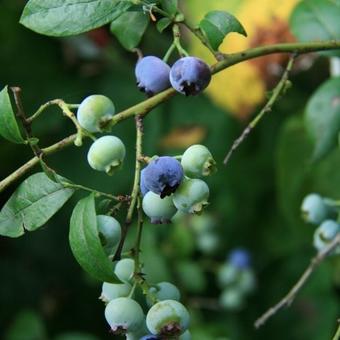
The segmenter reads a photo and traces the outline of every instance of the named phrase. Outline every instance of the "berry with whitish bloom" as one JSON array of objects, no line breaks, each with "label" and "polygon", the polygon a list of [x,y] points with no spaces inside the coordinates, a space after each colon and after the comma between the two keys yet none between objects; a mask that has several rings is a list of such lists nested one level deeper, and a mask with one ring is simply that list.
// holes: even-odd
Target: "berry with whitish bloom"
[{"label": "berry with whitish bloom", "polygon": [[140,190],[142,194],[143,198],[149,191],[146,187],[145,182],[145,178],[144,173],[145,169],[144,168],[141,172],[140,179]]},{"label": "berry with whitish bloom", "polygon": [[110,302],[110,301],[120,297],[124,297],[128,296],[131,291],[131,285],[127,283],[118,284],[114,284],[106,282],[104,282],[102,286],[102,291],[100,296],[99,299],[106,303]]},{"label": "berry with whitish bloom", "polygon": [[181,160],[181,164],[183,168],[185,175],[191,178],[199,178],[210,175],[216,171],[216,163],[212,156],[211,152],[203,145],[197,144],[189,147],[183,154]]},{"label": "berry with whitish bloom", "polygon": [[148,329],[147,328],[145,318],[142,327],[137,330],[138,331],[130,332],[126,333],[126,340],[140,340],[144,335],[149,333]]},{"label": "berry with whitish bloom", "polygon": [[[340,225],[336,222],[332,220],[326,220],[315,230],[314,237],[314,241],[313,243],[315,248],[320,252],[324,250],[334,239],[340,231]],[[336,251],[337,253],[340,249],[340,247],[339,246]]]},{"label": "berry with whitish bloom", "polygon": [[146,323],[148,328],[151,333],[166,337],[174,337],[178,336],[183,333],[188,329],[190,321],[190,317],[188,312],[186,308],[179,302],[174,300],[166,300],[155,303],[150,309],[147,314],[146,319]]},{"label": "berry with whitish bloom", "polygon": [[236,283],[238,279],[239,275],[239,269],[232,265],[228,263],[224,263],[220,268],[218,272],[218,280],[221,287],[224,287],[228,285],[232,285]]},{"label": "berry with whitish bloom", "polygon": [[175,205],[178,210],[189,213],[200,213],[206,205],[208,205],[209,192],[209,188],[207,184],[203,181],[199,179],[184,179],[181,184],[173,195],[173,200]]},{"label": "berry with whitish bloom", "polygon": [[169,78],[170,67],[164,61],[157,57],[153,56],[147,56],[142,58],[137,62],[135,70],[135,74],[138,88],[149,96],[151,96],[164,90],[170,87],[170,83]]},{"label": "berry with whitish bloom", "polygon": [[197,241],[196,239],[197,244],[197,248],[204,253],[210,254],[217,250],[219,246],[219,239],[218,235],[215,234],[210,232],[205,232],[207,233],[199,234],[197,237]]},{"label": "berry with whitish bloom", "polygon": [[94,169],[100,171],[104,171],[110,175],[116,170],[120,168],[125,157],[126,152],[125,147],[123,143],[118,137],[112,136],[103,136],[96,140],[91,146],[88,152],[87,158],[90,166]]},{"label": "berry with whitish bloom", "polygon": [[109,255],[110,255],[114,247],[119,243],[121,236],[121,228],[120,224],[116,219],[111,216],[105,215],[97,215],[97,225],[101,242],[104,248],[105,252]]},{"label": "berry with whitish bloom", "polygon": [[332,216],[329,215],[332,214],[332,209],[326,203],[325,199],[317,194],[313,193],[306,196],[303,201],[301,206],[302,216],[306,222],[318,225],[328,218]]},{"label": "berry with whitish bloom", "polygon": [[142,309],[140,305],[135,301],[129,298],[125,297],[121,297],[110,301],[107,305],[105,309],[105,317],[111,328],[111,332],[116,335],[126,334],[128,332],[133,332],[137,330],[142,327],[144,320],[144,314]]},{"label": "berry with whitish bloom", "polygon": [[149,292],[155,296],[158,301],[169,300],[174,300],[179,301],[180,299],[180,293],[177,287],[176,286],[169,282],[160,282],[149,289]]},{"label": "berry with whitish bloom", "polygon": [[91,132],[99,132],[103,131],[101,125],[112,118],[115,113],[115,108],[113,103],[108,97],[101,95],[91,95],[84,99],[81,103],[77,111],[77,118],[80,126],[87,130]]},{"label": "berry with whitish bloom", "polygon": [[190,95],[196,95],[205,89],[209,85],[211,78],[211,72],[209,66],[202,60],[198,58],[194,57],[183,57],[175,62],[170,71],[170,81],[173,88],[177,91],[187,96]]},{"label": "berry with whitish bloom", "polygon": [[250,256],[248,251],[242,248],[237,248],[233,250],[232,250],[229,255],[228,258],[229,263],[235,267],[241,269],[243,269],[249,267],[250,263]]},{"label": "berry with whitish bloom", "polygon": [[251,292],[255,289],[256,283],[254,272],[250,269],[249,268],[245,268],[240,271],[238,281],[237,286],[239,289],[241,291],[246,294],[250,293]]},{"label": "berry with whitish bloom", "polygon": [[236,287],[229,287],[224,290],[220,296],[219,301],[222,307],[229,310],[238,310],[242,308],[244,301],[244,296],[242,292]]},{"label": "berry with whitish bloom", "polygon": [[130,282],[133,277],[135,268],[135,264],[134,260],[129,258],[127,258],[119,260],[115,266],[114,271],[115,275],[123,282]]},{"label": "berry with whitish bloom", "polygon": [[168,156],[163,156],[153,159],[143,170],[141,176],[142,176],[141,181],[146,189],[160,195],[161,198],[168,196],[175,192],[178,187],[182,181],[184,175],[182,167],[180,163],[175,158]]},{"label": "berry with whitish bloom", "polygon": [[189,330],[185,331],[179,338],[179,340],[191,340],[192,338],[191,334]]},{"label": "berry with whitish bloom", "polygon": [[142,340],[161,340],[161,338],[156,335],[150,334],[148,335],[146,335],[139,339]]},{"label": "berry with whitish bloom", "polygon": [[144,196],[142,203],[142,207],[144,212],[150,219],[152,224],[170,223],[172,217],[176,214],[177,210],[170,196],[162,198],[158,195],[150,191]]}]

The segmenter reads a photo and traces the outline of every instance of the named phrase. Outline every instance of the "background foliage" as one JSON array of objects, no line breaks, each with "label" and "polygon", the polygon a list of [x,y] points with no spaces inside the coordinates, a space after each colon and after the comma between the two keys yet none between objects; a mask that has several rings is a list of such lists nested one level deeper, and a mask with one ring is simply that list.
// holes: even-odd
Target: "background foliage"
[{"label": "background foliage", "polygon": [[[280,313],[258,332],[253,329],[253,321],[270,305],[287,292],[314,254],[312,243],[313,228],[301,222],[299,207],[304,195],[313,191],[339,200],[340,174],[340,153],[335,149],[319,163],[310,164],[313,150],[309,136],[304,127],[304,112],[308,98],[329,75],[327,59],[318,59],[311,68],[293,76],[293,87],[236,153],[226,169],[221,164],[227,150],[245,125],[231,116],[249,114],[264,95],[264,86],[251,105],[242,98],[255,96],[259,84],[269,81],[255,64],[256,79],[243,78],[242,74],[248,74],[246,68],[237,76],[236,67],[224,72],[224,82],[209,88],[216,102],[204,96],[189,98],[177,97],[159,107],[145,119],[145,154],[178,154],[189,144],[200,142],[208,146],[219,164],[219,172],[208,180],[211,190],[210,212],[215,219],[221,244],[215,253],[207,257],[197,250],[194,239],[188,230],[178,225],[156,226],[146,225],[143,243],[146,271],[152,281],[171,280],[184,292],[184,302],[191,309],[193,339],[286,339],[288,331],[290,339],[329,339],[334,332],[336,319],[339,315],[340,263],[331,258],[320,267],[291,308]],[[0,301],[0,337],[7,339],[68,339],[59,334],[70,332],[88,333],[100,339],[110,339],[103,315],[103,306],[97,299],[100,293],[100,284],[86,276],[74,259],[68,244],[69,219],[73,207],[82,194],[76,193],[69,203],[40,230],[19,239],[0,238],[0,266],[1,278]],[[69,102],[79,103],[88,94],[100,93],[111,97],[119,111],[145,98],[136,90],[133,72],[136,56],[122,49],[118,42],[110,37],[106,28],[75,37],[59,39],[38,35],[17,24],[25,1],[3,0],[0,5],[0,89],[8,84],[22,87],[26,112],[34,112],[40,104],[54,98],[62,98]],[[246,307],[240,312],[213,311],[197,305],[198,297],[217,299],[219,292],[213,269],[225,260],[228,251],[236,246],[243,246],[251,250],[258,283],[256,292],[248,299]],[[132,185],[134,158],[134,125],[132,119],[116,126],[113,131],[124,141],[127,148],[127,157],[123,170],[111,178],[91,170],[86,163],[87,141],[82,148],[70,148],[49,158],[51,166],[77,182],[104,190],[111,187],[114,193],[127,193]],[[36,125],[36,132],[41,138],[41,146],[50,144],[73,131],[71,124],[52,108]],[[0,140],[1,160],[0,179],[6,176],[31,156],[26,147]],[[153,26],[148,28],[140,46],[145,54],[163,55],[172,39],[165,32],[161,37]],[[265,28],[272,11],[267,7],[267,13],[261,5],[254,9],[244,1],[234,1],[235,10],[246,14],[237,16],[251,35],[253,30],[244,20],[260,10]],[[248,109],[242,112],[229,105],[233,112],[228,112],[216,97],[226,94],[240,100]],[[186,10],[194,16],[201,2],[188,1]],[[7,189],[0,199],[3,206],[15,186]],[[220,9],[227,1],[209,1]],[[197,52],[196,41],[188,41],[193,52]],[[287,20],[289,11],[282,9],[281,15]],[[238,35],[239,42],[247,39]]]}]

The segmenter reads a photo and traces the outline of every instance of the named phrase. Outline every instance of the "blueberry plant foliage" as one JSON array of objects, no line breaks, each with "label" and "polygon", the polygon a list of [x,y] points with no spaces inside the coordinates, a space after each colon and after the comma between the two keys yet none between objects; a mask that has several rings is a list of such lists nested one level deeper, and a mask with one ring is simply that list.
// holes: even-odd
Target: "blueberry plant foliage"
[{"label": "blueberry plant foliage", "polygon": [[[37,164],[42,170],[23,180],[0,211],[0,236],[17,237],[41,227],[71,198],[75,191],[83,191],[87,194],[75,206],[70,220],[69,243],[76,260],[85,271],[103,283],[101,299],[105,304],[105,317],[113,334],[126,335],[126,339],[189,339],[190,316],[185,306],[181,303],[179,290],[170,282],[150,283],[143,270],[141,242],[145,215],[153,224],[170,223],[180,215],[200,214],[209,203],[209,187],[206,181],[220,163],[204,145],[192,145],[180,155],[145,155],[143,151],[144,117],[159,105],[176,95],[199,95],[209,84],[214,74],[243,61],[274,53],[289,53],[290,58],[286,68],[264,107],[249,124],[227,153],[224,163],[228,162],[232,154],[290,87],[289,74],[298,55],[313,52],[333,60],[340,55],[340,6],[338,1],[304,0],[298,4],[291,17],[291,29],[299,42],[261,46],[231,54],[223,54],[218,48],[227,34],[236,33],[247,37],[246,30],[235,16],[222,10],[209,12],[196,24],[189,23],[177,0],[28,0],[19,22],[29,29],[47,36],[62,37],[76,35],[106,25],[124,48],[139,55],[135,70],[137,86],[149,98],[117,113],[112,99],[96,94],[90,95],[79,104],[68,103],[62,99],[55,99],[43,104],[32,115],[27,115],[19,87],[7,85],[0,91],[0,135],[12,143],[25,144],[32,150],[33,158],[0,182],[0,192],[21,178]],[[86,156],[90,167],[114,178],[115,173],[121,170],[126,154],[124,141],[113,135],[115,125],[127,119],[136,119],[135,167],[131,193],[104,192],[76,183],[49,166],[47,157],[72,145],[82,148],[84,138],[93,140]],[[314,238],[314,245],[318,252],[304,274],[287,296],[260,318],[255,325],[259,327],[281,308],[290,304],[316,266],[329,256],[335,256],[340,250],[339,201],[311,193],[302,203],[302,213],[307,222],[318,225]],[[320,161],[340,144],[340,79],[338,74],[328,80],[311,96],[306,107],[304,124],[314,146],[312,162]],[[254,277],[250,265],[249,254],[243,249],[235,249],[217,276],[223,291],[220,301],[225,308],[237,307],[254,285]],[[71,120],[76,132],[52,145],[41,147],[39,137],[34,134],[32,127],[49,106],[57,106],[65,117]],[[160,34],[166,31],[172,31],[173,41],[163,56],[143,56],[138,46],[148,25],[155,25]],[[194,35],[215,57],[216,63],[211,65],[187,52],[183,45],[182,33],[184,28]],[[134,246],[130,249],[124,248],[127,235],[134,226],[137,230]],[[147,315],[135,299],[137,289],[143,292],[148,309]],[[117,212],[126,209],[126,219],[118,222]],[[169,57],[177,54],[178,60],[172,65],[168,65]],[[238,285],[242,287],[242,294],[233,288]],[[212,245],[217,240],[210,239]]]}]

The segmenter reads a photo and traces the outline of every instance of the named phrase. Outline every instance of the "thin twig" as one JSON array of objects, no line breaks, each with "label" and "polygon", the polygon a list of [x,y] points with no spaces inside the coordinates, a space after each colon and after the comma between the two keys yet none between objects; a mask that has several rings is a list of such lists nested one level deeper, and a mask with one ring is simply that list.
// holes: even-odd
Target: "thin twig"
[{"label": "thin twig", "polygon": [[292,55],[282,76],[279,82],[274,89],[270,98],[268,101],[259,113],[247,126],[243,131],[241,135],[235,140],[225,158],[223,162],[225,166],[231,157],[233,153],[239,146],[248,136],[255,127],[263,117],[266,113],[271,112],[273,106],[283,93],[287,87],[286,86],[289,74],[291,70],[295,59],[295,55]]},{"label": "thin twig", "polygon": [[336,332],[333,338],[331,339],[334,340],[339,340],[340,338],[340,319],[338,319],[338,327]]},{"label": "thin twig", "polygon": [[141,165],[140,158],[142,155],[142,147],[143,125],[142,116],[137,115],[135,119],[136,121],[136,152],[135,171],[133,188],[132,190],[130,203],[124,225],[122,228],[122,236],[112,261],[120,260],[121,255],[130,224],[131,224],[135,208],[140,192],[140,179]]},{"label": "thin twig", "polygon": [[303,273],[300,278],[284,298],[281,299],[277,304],[272,307],[259,318],[255,321],[254,325],[257,329],[266,323],[268,319],[274,315],[280,310],[284,307],[288,307],[290,306],[301,289],[305,284],[313,272],[314,272],[318,265],[320,265],[327,256],[340,245],[340,233],[335,237],[335,238],[324,250],[320,252],[311,260],[309,265]]}]

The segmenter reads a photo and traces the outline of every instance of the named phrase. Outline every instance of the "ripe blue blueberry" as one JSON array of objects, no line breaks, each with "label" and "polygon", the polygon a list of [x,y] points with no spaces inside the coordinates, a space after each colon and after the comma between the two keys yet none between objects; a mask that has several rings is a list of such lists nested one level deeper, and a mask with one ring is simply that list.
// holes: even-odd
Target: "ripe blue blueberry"
[{"label": "ripe blue blueberry", "polygon": [[143,198],[145,196],[147,192],[148,192],[150,191],[146,188],[145,181],[145,177],[144,173],[145,169],[142,169],[141,173],[140,182],[140,190],[142,194]]},{"label": "ripe blue blueberry", "polygon": [[169,223],[171,222],[171,218],[174,216],[177,211],[176,207],[175,207],[171,196],[162,198],[158,195],[150,191],[144,196],[142,203],[142,207],[144,212],[150,219],[152,224],[156,224]]},{"label": "ripe blue blueberry", "polygon": [[302,216],[303,218],[306,222],[318,225],[328,218],[330,213],[330,208],[326,203],[324,199],[319,195],[314,193],[307,195],[304,199],[301,206]]},{"label": "ripe blue blueberry", "polygon": [[250,255],[248,251],[242,248],[237,248],[233,250],[232,250],[229,255],[228,258],[230,264],[237,268],[242,269],[249,267],[250,263]]},{"label": "ripe blue blueberry", "polygon": [[216,171],[216,163],[211,154],[209,150],[203,145],[196,144],[189,147],[183,154],[181,160],[181,164],[183,168],[185,175],[191,178],[200,178],[204,176],[208,176],[209,175]]},{"label": "ripe blue blueberry", "polygon": [[134,260],[129,258],[119,260],[115,266],[114,271],[114,272],[117,277],[123,282],[130,282],[133,277],[135,268],[135,264]]},{"label": "ripe blue blueberry", "polygon": [[97,215],[97,225],[99,233],[100,238],[104,249],[107,254],[109,255],[111,254],[114,247],[119,243],[121,236],[121,227],[119,222],[114,218],[110,216],[104,215]]},{"label": "ripe blue blueberry", "polygon": [[[314,243],[313,241],[314,246],[319,252],[324,250],[332,241],[337,235],[340,231],[340,225],[336,222],[332,220],[326,220],[315,230],[314,237]],[[340,246],[336,251],[340,250]]]},{"label": "ripe blue blueberry", "polygon": [[99,299],[106,303],[110,302],[110,301],[120,297],[124,297],[128,296],[131,290],[131,285],[127,283],[117,284],[115,284],[104,282],[102,286],[102,291],[100,296]]},{"label": "ripe blue blueberry", "polygon": [[141,182],[146,190],[148,190],[160,195],[161,198],[171,195],[177,188],[180,184],[183,178],[183,170],[181,164],[175,158],[167,156],[163,156],[154,159],[144,168],[141,174]]},{"label": "ripe blue blueberry", "polygon": [[171,283],[169,282],[160,282],[149,289],[150,293],[154,294],[158,301],[169,300],[174,300],[179,301],[180,299],[180,293],[177,287]]},{"label": "ripe blue blueberry", "polygon": [[173,195],[173,200],[175,205],[178,210],[189,213],[200,213],[203,209],[208,203],[209,193],[209,188],[207,184],[203,181],[199,179],[184,179],[182,183]]},{"label": "ripe blue blueberry", "polygon": [[151,307],[147,314],[146,319],[146,323],[149,330],[152,334],[160,335],[166,337],[174,337],[178,336],[183,333],[188,329],[190,321],[190,317],[188,312],[186,308],[179,302],[174,300],[164,300],[157,303]]},{"label": "ripe blue blueberry", "polygon": [[102,132],[101,124],[104,123],[112,118],[115,112],[115,108],[113,103],[108,97],[101,95],[91,95],[84,99],[81,103],[78,109],[77,114],[77,118],[80,126],[87,130],[91,132]]},{"label": "ripe blue blueberry", "polygon": [[209,85],[211,78],[211,72],[209,66],[203,61],[195,57],[183,57],[175,62],[170,71],[170,81],[173,88],[177,91],[187,96],[190,95],[195,95],[199,93],[205,89]]},{"label": "ripe blue blueberry", "polygon": [[161,338],[155,335],[151,334],[147,335],[146,335],[139,339],[142,340],[161,340]]},{"label": "ripe blue blueberry", "polygon": [[138,61],[136,65],[135,72],[137,83],[138,88],[149,96],[151,96],[164,90],[170,87],[169,77],[170,67],[162,60],[154,56],[146,56]]},{"label": "ripe blue blueberry", "polygon": [[142,327],[144,320],[144,314],[142,309],[140,305],[135,301],[129,298],[125,297],[121,297],[110,301],[107,305],[105,309],[105,317],[111,328],[112,333],[117,335],[121,334],[125,334],[128,332],[133,332],[137,330]]},{"label": "ripe blue blueberry", "polygon": [[91,146],[88,152],[87,158],[90,166],[94,169],[100,171],[104,171],[110,175],[116,170],[120,168],[125,157],[126,150],[124,145],[121,140],[117,137],[113,136],[103,136],[96,140]]}]

